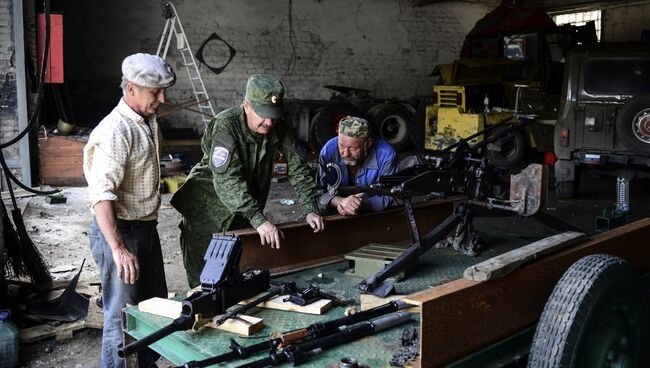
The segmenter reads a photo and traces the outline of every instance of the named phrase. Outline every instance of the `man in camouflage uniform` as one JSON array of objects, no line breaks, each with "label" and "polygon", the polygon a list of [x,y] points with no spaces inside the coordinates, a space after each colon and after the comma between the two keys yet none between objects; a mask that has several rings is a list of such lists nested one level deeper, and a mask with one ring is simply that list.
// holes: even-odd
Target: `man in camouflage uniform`
[{"label": "man in camouflage uniform", "polygon": [[204,263],[203,258],[213,233],[244,228],[251,226],[257,230],[263,245],[268,244],[273,248],[279,248],[282,232],[264,216],[263,211],[269,191],[273,162],[282,153],[287,160],[289,181],[303,204],[307,223],[317,232],[324,229],[323,219],[318,213],[317,200],[321,192],[313,178],[308,167],[294,149],[294,135],[280,119],[284,87],[278,79],[269,74],[254,74],[248,80],[243,105],[233,107],[218,114],[206,128],[202,140],[203,158],[193,168],[186,182],[172,198],[171,203],[183,216],[181,224],[181,246],[190,288],[200,284],[200,276]]},{"label": "man in camouflage uniform", "polygon": [[[368,121],[361,118],[348,116],[339,121],[339,135],[331,139],[324,145],[320,153],[320,161],[318,178],[321,185],[326,186],[324,168],[327,163],[337,165],[341,173],[341,186],[349,186],[368,187],[372,184],[376,183],[381,175],[390,175],[395,173],[397,165],[397,155],[394,149],[387,141],[380,138],[373,139],[370,134],[370,126]],[[382,210],[393,203],[392,197],[376,195],[368,196],[362,193],[352,195],[344,197],[325,193],[319,198],[319,203],[322,208],[328,208],[336,209],[339,214],[346,216],[355,215],[364,210],[377,211]]]}]

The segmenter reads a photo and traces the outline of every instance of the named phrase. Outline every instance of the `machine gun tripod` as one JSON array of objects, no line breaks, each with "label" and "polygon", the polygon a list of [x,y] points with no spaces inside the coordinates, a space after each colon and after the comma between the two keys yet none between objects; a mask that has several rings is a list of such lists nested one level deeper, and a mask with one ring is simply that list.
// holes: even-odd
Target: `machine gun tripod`
[{"label": "machine gun tripod", "polygon": [[[520,128],[521,124],[514,124],[507,120],[462,140],[444,149],[422,157],[420,163],[388,176],[381,176],[376,184],[366,188],[340,186],[340,172],[335,165],[327,165],[321,169],[325,172],[325,181],[331,194],[346,195],[362,192],[372,195],[392,196],[402,203],[407,219],[412,245],[383,269],[356,285],[362,292],[384,297],[394,292],[394,285],[383,282],[388,278],[411,266],[418,261],[419,257],[437,244],[447,244],[468,255],[475,255],[480,250],[472,223],[474,207],[482,207],[513,212],[521,216],[530,216],[536,213],[541,207],[545,170],[541,165],[532,164],[510,178],[509,188],[503,178],[507,174],[511,174],[510,170],[495,168],[483,155],[489,144],[500,143],[512,138],[512,132]],[[427,195],[440,198],[450,195],[463,195],[464,199],[455,207],[455,212],[422,238],[413,210],[412,197]],[[480,135],[487,137],[478,143],[470,145],[470,141]],[[505,189],[509,189],[509,199],[504,199]],[[497,127],[503,127],[486,134]],[[453,232],[452,237],[446,237]]]}]

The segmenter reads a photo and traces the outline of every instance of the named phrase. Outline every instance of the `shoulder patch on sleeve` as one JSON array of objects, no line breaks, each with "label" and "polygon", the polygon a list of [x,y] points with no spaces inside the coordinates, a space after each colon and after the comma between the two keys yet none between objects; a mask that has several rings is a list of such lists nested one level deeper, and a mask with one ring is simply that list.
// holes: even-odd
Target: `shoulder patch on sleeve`
[{"label": "shoulder patch on sleeve", "polygon": [[210,153],[210,167],[217,173],[222,173],[226,171],[232,160],[235,147],[235,141],[230,135],[221,133],[216,135],[212,141],[212,145]]},{"label": "shoulder patch on sleeve", "polygon": [[220,146],[215,146],[213,149],[211,156],[211,160],[214,167],[217,168],[224,166],[228,160],[230,153],[228,149],[224,147]]}]

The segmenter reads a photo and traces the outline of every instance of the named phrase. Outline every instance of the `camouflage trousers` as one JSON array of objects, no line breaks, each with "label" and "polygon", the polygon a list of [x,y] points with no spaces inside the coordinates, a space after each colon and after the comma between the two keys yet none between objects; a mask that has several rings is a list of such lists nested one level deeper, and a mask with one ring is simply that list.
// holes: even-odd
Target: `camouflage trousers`
[{"label": "camouflage trousers", "polygon": [[[222,223],[221,219],[217,220],[206,216],[201,217],[197,216],[192,218],[184,217],[179,225],[181,231],[180,240],[180,244],[183,257],[183,261],[187,276],[189,287],[193,288],[200,285],[200,276],[205,263],[204,257],[210,242],[214,233],[219,233],[224,231],[218,227]],[[231,230],[235,230],[250,227],[250,223],[246,220],[239,216],[235,216],[231,224],[226,231]]]}]

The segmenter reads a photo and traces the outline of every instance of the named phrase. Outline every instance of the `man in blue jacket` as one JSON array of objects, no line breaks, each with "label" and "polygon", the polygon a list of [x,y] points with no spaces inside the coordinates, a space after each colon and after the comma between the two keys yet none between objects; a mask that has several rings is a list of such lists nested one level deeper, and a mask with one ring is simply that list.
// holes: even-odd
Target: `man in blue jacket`
[{"label": "man in blue jacket", "polygon": [[[380,176],[394,174],[397,166],[397,154],[391,145],[386,141],[380,138],[373,139],[370,134],[370,126],[368,121],[362,118],[347,116],[339,122],[339,134],[327,142],[321,150],[319,159],[320,163],[318,177],[319,183],[326,188],[324,168],[327,163],[338,165],[341,173],[341,186],[349,186],[368,187],[372,184],[377,182]],[[341,215],[348,216],[355,215],[364,210],[380,211],[394,203],[392,197],[375,195],[369,196],[362,193],[352,195],[345,197],[324,193],[319,200],[319,205],[323,208],[333,208]]]}]

